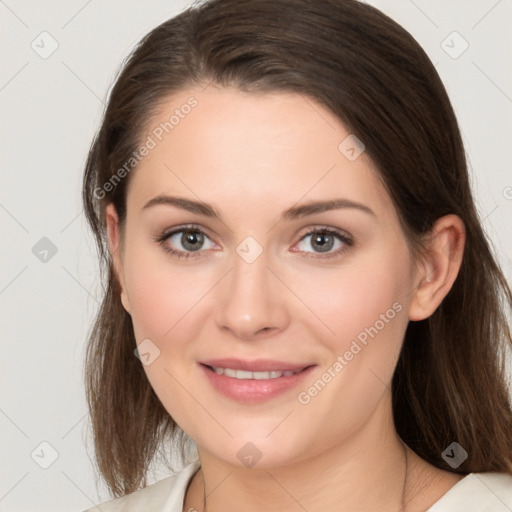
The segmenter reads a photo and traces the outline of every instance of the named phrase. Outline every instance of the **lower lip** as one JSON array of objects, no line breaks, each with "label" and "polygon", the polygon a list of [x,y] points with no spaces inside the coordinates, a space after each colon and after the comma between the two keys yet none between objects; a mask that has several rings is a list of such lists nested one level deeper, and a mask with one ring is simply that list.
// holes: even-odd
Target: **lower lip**
[{"label": "lower lip", "polygon": [[255,404],[264,402],[286,392],[297,386],[309,375],[314,368],[314,365],[306,368],[300,372],[289,376],[284,376],[273,379],[238,379],[218,374],[205,365],[201,364],[199,366],[205,374],[214,389],[225,396],[240,402]]}]

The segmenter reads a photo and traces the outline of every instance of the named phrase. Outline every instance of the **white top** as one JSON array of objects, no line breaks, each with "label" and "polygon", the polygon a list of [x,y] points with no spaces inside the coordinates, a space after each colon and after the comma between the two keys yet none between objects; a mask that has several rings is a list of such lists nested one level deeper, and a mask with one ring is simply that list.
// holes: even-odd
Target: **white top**
[{"label": "white top", "polygon": [[[447,493],[425,512],[512,512],[512,476],[505,473],[470,473],[453,486]],[[166,478],[133,493],[107,502],[99,506],[100,512],[183,512],[185,494],[188,484],[200,467],[200,463],[197,459],[177,474]],[[93,507],[83,512],[98,512],[98,507]]]}]

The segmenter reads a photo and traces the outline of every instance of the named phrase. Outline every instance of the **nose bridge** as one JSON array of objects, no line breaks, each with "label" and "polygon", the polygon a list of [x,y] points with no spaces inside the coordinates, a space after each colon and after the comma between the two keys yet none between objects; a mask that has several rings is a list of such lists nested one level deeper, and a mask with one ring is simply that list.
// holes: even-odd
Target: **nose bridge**
[{"label": "nose bridge", "polygon": [[287,313],[282,295],[283,291],[279,286],[274,275],[266,266],[270,264],[268,255],[258,243],[251,237],[247,237],[236,249],[236,254],[233,254],[233,264],[222,289],[222,296],[217,304],[217,323],[220,328],[229,330],[239,338],[249,339],[263,332],[267,333],[274,332],[284,328],[287,322]]}]

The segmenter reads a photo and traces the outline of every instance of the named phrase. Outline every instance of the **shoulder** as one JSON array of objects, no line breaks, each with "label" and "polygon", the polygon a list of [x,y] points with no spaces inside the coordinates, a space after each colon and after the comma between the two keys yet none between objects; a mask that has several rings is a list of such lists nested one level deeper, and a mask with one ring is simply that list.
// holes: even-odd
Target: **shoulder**
[{"label": "shoulder", "polygon": [[488,472],[484,473],[471,473],[466,476],[455,485],[437,502],[426,512],[458,512],[463,509],[466,512],[509,512],[512,508],[512,475],[505,473],[499,473]]},{"label": "shoulder", "polygon": [[[99,506],[102,512],[129,512],[137,510],[157,511],[158,507],[162,507],[170,493],[177,476],[171,476],[150,485],[138,491],[103,503]],[[94,512],[99,509],[95,506],[84,512]]]},{"label": "shoulder", "polygon": [[144,488],[127,495],[94,506],[83,512],[97,512],[98,508],[103,512],[138,512],[143,509],[146,512],[173,512],[181,509],[185,493],[188,483],[199,467],[199,462],[195,461],[176,474],[163,479]]}]

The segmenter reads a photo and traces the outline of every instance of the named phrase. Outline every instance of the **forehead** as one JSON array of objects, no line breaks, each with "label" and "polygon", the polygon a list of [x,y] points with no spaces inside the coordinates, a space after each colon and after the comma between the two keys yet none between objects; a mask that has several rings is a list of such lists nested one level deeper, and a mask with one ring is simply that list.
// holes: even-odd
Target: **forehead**
[{"label": "forehead", "polygon": [[230,209],[254,213],[287,208],[301,201],[342,197],[367,204],[383,214],[393,206],[370,160],[364,152],[354,159],[361,150],[353,136],[333,113],[309,97],[287,92],[265,93],[247,93],[231,87],[222,88],[210,85],[206,89],[199,87],[184,90],[169,98],[147,124],[141,140],[151,142],[152,148],[139,164],[131,178],[127,203],[139,207],[158,194],[177,194],[211,203],[219,211]]}]

